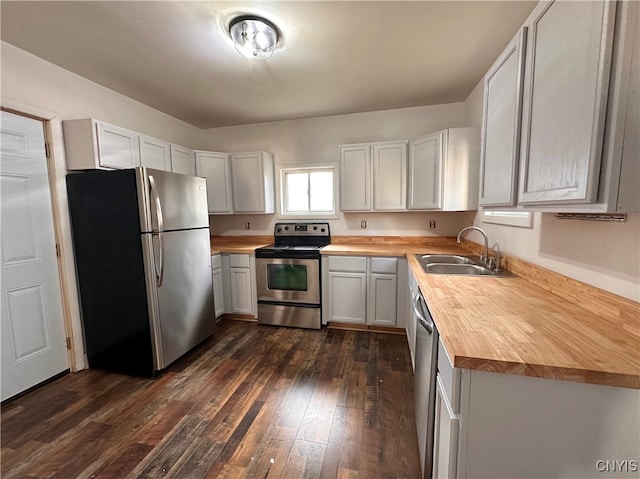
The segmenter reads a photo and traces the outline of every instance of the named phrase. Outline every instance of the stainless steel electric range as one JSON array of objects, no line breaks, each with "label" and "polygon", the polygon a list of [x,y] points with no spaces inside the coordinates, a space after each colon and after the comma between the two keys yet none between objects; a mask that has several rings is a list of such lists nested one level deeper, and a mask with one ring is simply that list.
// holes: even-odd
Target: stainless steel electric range
[{"label": "stainless steel electric range", "polygon": [[274,230],[275,244],[256,249],[256,266],[258,309],[258,324],[265,324],[315,329],[321,329],[321,271],[320,264],[321,260],[320,249],[330,243],[329,223],[276,223]]}]

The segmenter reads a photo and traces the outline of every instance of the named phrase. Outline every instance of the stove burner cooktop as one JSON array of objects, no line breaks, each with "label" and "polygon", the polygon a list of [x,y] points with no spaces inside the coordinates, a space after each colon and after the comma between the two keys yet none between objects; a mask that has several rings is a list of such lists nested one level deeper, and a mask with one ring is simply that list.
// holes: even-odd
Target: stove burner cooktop
[{"label": "stove burner cooktop", "polygon": [[275,243],[273,244],[256,250],[256,257],[263,257],[268,256],[273,257],[278,254],[285,254],[291,257],[298,255],[310,255],[319,256],[319,249],[330,244],[329,223],[276,223],[274,230]]}]

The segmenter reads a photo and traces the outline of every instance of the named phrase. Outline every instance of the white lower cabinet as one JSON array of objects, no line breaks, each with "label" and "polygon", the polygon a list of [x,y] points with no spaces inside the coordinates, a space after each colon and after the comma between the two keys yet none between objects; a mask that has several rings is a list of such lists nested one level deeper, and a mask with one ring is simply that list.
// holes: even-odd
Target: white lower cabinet
[{"label": "white lower cabinet", "polygon": [[346,256],[328,256],[323,259],[323,322],[340,322],[392,327],[404,327],[405,319],[406,303],[397,299],[406,297],[406,282],[407,267],[406,260],[400,258],[356,257]]},{"label": "white lower cabinet", "polygon": [[367,292],[366,273],[334,272],[329,272],[328,277],[329,295],[331,299],[329,303],[328,317],[328,321],[335,322],[345,322],[366,324],[366,300]]},{"label": "white lower cabinet", "polygon": [[323,295],[323,314],[325,322],[341,322],[366,324],[367,320],[367,257],[337,256],[328,256],[323,259],[322,265],[324,282]]},{"label": "white lower cabinet", "polygon": [[241,314],[252,314],[251,295],[251,279],[250,270],[243,268],[230,268],[231,284],[232,313]]},{"label": "white lower cabinet", "polygon": [[397,322],[398,294],[398,258],[381,258],[373,257],[369,258],[368,289],[367,293],[368,305],[367,315],[368,323],[373,325],[382,326],[395,327]]},{"label": "white lower cabinet", "polygon": [[456,468],[459,424],[459,420],[457,416],[454,412],[439,374],[437,377],[435,407],[433,465],[433,478],[456,478]]},{"label": "white lower cabinet", "polygon": [[605,478],[640,477],[638,446],[640,442],[640,390],[466,369],[452,368],[441,341],[439,345],[434,444],[434,459],[433,478],[475,478],[488,477],[531,478],[552,477],[581,478],[592,477]]},{"label": "white lower cabinet", "polygon": [[234,314],[256,316],[257,312],[257,299],[255,275],[255,256],[251,254],[222,254],[222,274],[224,305],[226,314]]},{"label": "white lower cabinet", "polygon": [[215,311],[215,315],[216,319],[222,316],[225,310],[225,306],[222,267],[222,256],[219,254],[212,256],[212,284],[214,297]]}]

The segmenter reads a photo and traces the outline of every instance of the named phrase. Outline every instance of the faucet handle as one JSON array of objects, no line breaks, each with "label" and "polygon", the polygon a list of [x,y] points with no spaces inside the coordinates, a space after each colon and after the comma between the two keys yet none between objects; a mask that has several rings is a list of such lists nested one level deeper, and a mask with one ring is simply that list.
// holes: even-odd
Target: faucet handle
[{"label": "faucet handle", "polygon": [[502,255],[498,246],[499,245],[496,245],[492,248],[495,260],[495,271],[500,273],[501,269],[501,265]]}]

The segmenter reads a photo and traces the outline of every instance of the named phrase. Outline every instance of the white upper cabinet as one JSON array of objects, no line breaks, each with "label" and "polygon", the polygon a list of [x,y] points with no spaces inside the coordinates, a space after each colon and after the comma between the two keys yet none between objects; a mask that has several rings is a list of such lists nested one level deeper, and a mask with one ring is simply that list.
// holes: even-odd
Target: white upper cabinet
[{"label": "white upper cabinet", "polygon": [[273,156],[267,152],[260,152],[237,153],[231,154],[231,162],[233,201],[233,210],[237,213],[275,213],[275,189]]},{"label": "white upper cabinet", "polygon": [[538,6],[527,23],[528,28],[524,85],[519,203],[523,204],[559,202],[591,203],[596,201],[601,157],[615,18],[615,2],[575,2],[555,1]]},{"label": "white upper cabinet", "polygon": [[373,179],[373,211],[402,211],[406,209],[407,162],[407,141],[393,141],[395,142],[374,143],[372,147]]},{"label": "white upper cabinet", "polygon": [[441,196],[444,149],[446,142],[445,138],[447,134],[446,130],[426,135],[418,140],[410,142],[409,169],[409,194],[408,209],[412,210],[441,209]]},{"label": "white upper cabinet", "polygon": [[512,206],[516,204],[522,94],[522,83],[524,63],[524,48],[527,30],[526,26],[510,43],[485,76],[484,85],[484,105],[481,158],[479,204],[485,206]]},{"label": "white upper cabinet", "polygon": [[177,173],[186,175],[195,176],[196,174],[194,155],[194,150],[177,145],[171,144],[170,152],[171,160],[171,171]]},{"label": "white upper cabinet", "polygon": [[63,120],[63,128],[67,167],[70,170],[97,169],[109,169],[132,168],[140,165],[139,135],[132,131],[92,119]]},{"label": "white upper cabinet", "polygon": [[614,40],[614,56],[610,89],[607,124],[605,131],[605,144],[604,163],[601,168],[601,182],[598,201],[604,204],[610,213],[630,213],[640,211],[640,133],[640,2],[623,2],[618,4],[616,34]]},{"label": "white upper cabinet", "polygon": [[[640,33],[636,30],[635,40],[631,44],[633,49],[631,65],[627,70],[630,76],[623,78],[627,85],[624,90],[626,94],[624,99],[627,107],[625,116],[626,122],[623,134],[623,140],[617,143],[621,149],[622,160],[621,165],[619,195],[617,199],[617,211],[621,212],[628,211],[638,211],[640,204],[640,124],[640,41]],[[636,26],[638,17],[636,14]]]},{"label": "white upper cabinet", "polygon": [[195,151],[195,163],[197,175],[207,179],[207,195],[209,211],[210,214],[228,214],[233,212],[231,177],[231,168],[230,157],[227,153],[204,151]]},{"label": "white upper cabinet", "polygon": [[275,201],[274,166],[273,157],[269,152],[229,153],[206,151],[195,151],[196,175],[207,178],[207,190],[209,210],[209,214],[256,213],[275,213]]},{"label": "white upper cabinet", "polygon": [[[480,185],[480,204],[494,208],[517,207],[526,210],[583,213],[629,213],[640,211],[638,145],[638,79],[639,3],[599,1],[581,2],[545,1],[538,5],[525,23],[521,34],[510,44],[485,77],[485,96],[483,130],[483,169]],[[518,115],[520,65],[518,56],[524,54],[521,111]],[[519,149],[517,166],[509,160]]]},{"label": "white upper cabinet", "polygon": [[170,143],[150,137],[141,135],[139,138],[140,158],[141,166],[166,171],[171,171],[171,162]]},{"label": "white upper cabinet", "polygon": [[477,209],[480,148],[480,133],[478,128],[468,127],[466,128],[451,128],[432,133],[410,143],[408,209],[416,210],[468,211]]},{"label": "white upper cabinet", "polygon": [[63,128],[67,166],[68,170],[95,169],[119,169],[132,168],[141,166],[166,171],[170,171],[190,175],[195,175],[195,167],[192,150],[155,138],[144,135],[94,119],[63,120]]},{"label": "white upper cabinet", "polygon": [[370,144],[358,144],[356,145],[344,145],[340,147],[340,202],[342,211],[371,211],[371,149]]},{"label": "white upper cabinet", "polygon": [[343,145],[340,146],[340,199],[342,211],[402,211],[406,210],[407,140]]}]

